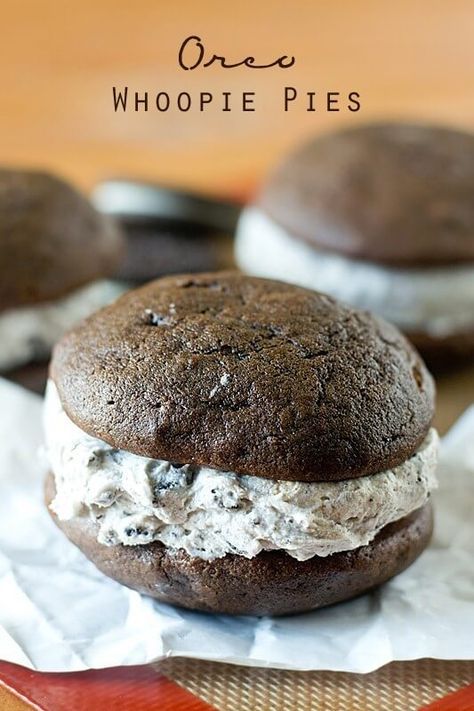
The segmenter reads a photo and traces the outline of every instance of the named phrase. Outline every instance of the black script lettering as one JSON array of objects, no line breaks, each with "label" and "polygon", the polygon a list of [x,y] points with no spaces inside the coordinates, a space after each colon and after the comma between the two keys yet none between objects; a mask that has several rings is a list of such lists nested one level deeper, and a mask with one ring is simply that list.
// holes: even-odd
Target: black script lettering
[{"label": "black script lettering", "polygon": [[[204,49],[200,37],[191,35],[184,40],[179,50],[178,57],[178,64],[185,70],[190,70],[194,69],[201,64],[204,56]],[[192,48],[197,48],[197,56],[194,63],[188,63],[185,59],[185,53],[189,46]]]},{"label": "black script lettering", "polygon": [[225,69],[231,69],[239,67],[245,67],[253,69],[266,69],[274,67],[285,69],[292,67],[296,61],[294,56],[283,55],[267,63],[259,63],[254,56],[250,55],[233,62],[229,62],[224,55],[213,54],[205,62],[205,49],[200,37],[196,35],[191,35],[184,40],[181,45],[178,52],[178,63],[181,68],[185,70],[193,70],[200,66],[207,68],[214,64],[218,64]]}]

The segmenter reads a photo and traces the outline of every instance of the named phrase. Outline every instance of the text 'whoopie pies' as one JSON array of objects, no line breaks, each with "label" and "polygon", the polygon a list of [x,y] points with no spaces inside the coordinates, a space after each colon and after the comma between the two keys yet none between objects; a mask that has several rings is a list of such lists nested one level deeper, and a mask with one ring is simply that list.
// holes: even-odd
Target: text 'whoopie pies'
[{"label": "text 'whoopie pies'", "polygon": [[404,331],[426,359],[436,367],[456,365],[461,360],[474,362],[474,134],[440,127],[400,123],[388,123],[359,126],[313,139],[292,153],[270,174],[254,204],[245,209],[239,225],[236,246],[237,261],[243,270],[258,276],[277,278],[328,293],[357,307],[374,311]]},{"label": "text 'whoopie pies'", "polygon": [[300,612],[340,601],[373,588],[409,566],[427,545],[433,528],[429,494],[436,484],[437,433],[430,427],[434,408],[434,382],[414,349],[394,327],[367,313],[354,310],[325,295],[282,283],[223,272],[163,278],[129,293],[74,328],[54,349],[45,409],[46,440],[51,472],[47,481],[47,503],[59,527],[107,576],[160,600],[199,610],[239,614],[280,614]]},{"label": "text 'whoopie pies'", "polygon": [[53,343],[77,321],[114,299],[124,288],[103,279],[115,272],[122,258],[123,238],[111,219],[100,214],[84,196],[63,180],[43,172],[0,169],[0,372],[7,372],[25,365],[48,360]]}]

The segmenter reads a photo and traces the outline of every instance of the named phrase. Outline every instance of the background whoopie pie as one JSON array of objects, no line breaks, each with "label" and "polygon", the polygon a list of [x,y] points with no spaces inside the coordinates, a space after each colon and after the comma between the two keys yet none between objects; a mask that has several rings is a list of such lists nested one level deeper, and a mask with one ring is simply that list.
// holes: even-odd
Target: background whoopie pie
[{"label": "background whoopie pie", "polygon": [[335,603],[370,589],[405,569],[427,545],[433,528],[429,494],[435,486],[437,436],[431,425],[434,407],[434,384],[419,356],[396,328],[365,312],[357,311],[325,295],[283,283],[223,272],[164,278],[127,293],[74,328],[54,348],[45,408],[45,430],[50,469],[45,492],[49,508],[59,527],[105,574],[139,591],[188,608],[233,614],[286,614]]},{"label": "background whoopie pie", "polygon": [[28,382],[45,372],[45,368],[32,367],[31,363],[46,361],[52,346],[65,330],[78,320],[113,299],[124,288],[103,279],[116,270],[122,255],[122,237],[112,221],[98,213],[88,200],[67,183],[54,176],[40,172],[0,169],[0,372],[13,371],[15,379],[22,380],[21,366],[27,365],[25,376]]},{"label": "background whoopie pie", "polygon": [[246,210],[240,222],[237,243],[237,261],[244,270],[257,275],[275,277],[327,292],[358,307],[371,309],[394,323],[406,333],[430,363],[440,366],[474,358],[474,135],[445,128],[397,123],[361,126],[315,139],[291,153],[269,177],[255,203]]},{"label": "background whoopie pie", "polygon": [[99,182],[93,191],[92,198],[95,205],[101,211],[114,217],[120,225],[126,238],[127,248],[125,257],[116,276],[130,284],[137,286],[163,275],[187,272],[211,271],[235,267],[233,252],[233,238],[240,209],[236,203],[156,183],[115,178]]}]

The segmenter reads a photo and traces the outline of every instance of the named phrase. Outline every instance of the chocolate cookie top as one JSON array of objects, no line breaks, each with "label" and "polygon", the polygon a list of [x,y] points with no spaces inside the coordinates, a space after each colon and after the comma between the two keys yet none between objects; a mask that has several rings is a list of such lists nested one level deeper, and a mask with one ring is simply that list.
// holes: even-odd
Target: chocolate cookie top
[{"label": "chocolate cookie top", "polygon": [[438,266],[474,261],[474,134],[438,127],[394,123],[363,126],[319,138],[301,147],[284,161],[270,177],[259,199],[259,205],[266,213],[290,232],[316,246],[355,258],[401,266]]},{"label": "chocolate cookie top", "polygon": [[60,341],[54,350],[51,372],[66,412],[80,428],[118,448],[149,457],[184,463],[191,463],[268,478],[305,481],[338,480],[379,472],[401,463],[415,451],[427,433],[434,411],[434,385],[417,353],[394,327],[364,312],[354,310],[325,295],[282,283],[243,276],[233,272],[162,278],[129,293],[80,324]]},{"label": "chocolate cookie top", "polygon": [[62,180],[45,173],[0,169],[0,311],[34,303],[53,300],[89,282],[113,273],[119,262],[122,252],[122,237],[113,222],[96,211],[87,199]]}]

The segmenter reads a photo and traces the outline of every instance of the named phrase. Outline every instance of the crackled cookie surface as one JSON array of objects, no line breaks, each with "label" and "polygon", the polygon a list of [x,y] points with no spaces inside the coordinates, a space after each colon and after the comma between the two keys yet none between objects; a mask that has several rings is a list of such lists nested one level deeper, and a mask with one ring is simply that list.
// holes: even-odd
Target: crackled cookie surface
[{"label": "crackled cookie surface", "polygon": [[160,279],[128,294],[82,323],[64,338],[55,349],[51,373],[66,413],[82,429],[114,446],[146,457],[198,464],[264,477],[303,481],[331,481],[372,474],[400,464],[414,452],[426,436],[433,414],[434,390],[432,380],[418,355],[395,328],[369,314],[346,307],[327,296],[278,282],[249,278],[232,272]]}]

